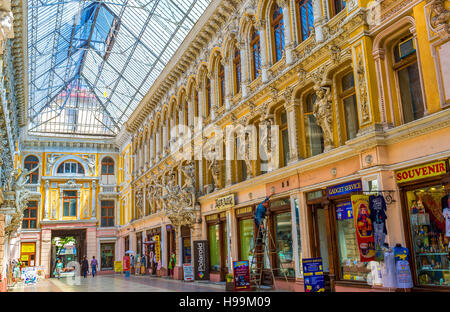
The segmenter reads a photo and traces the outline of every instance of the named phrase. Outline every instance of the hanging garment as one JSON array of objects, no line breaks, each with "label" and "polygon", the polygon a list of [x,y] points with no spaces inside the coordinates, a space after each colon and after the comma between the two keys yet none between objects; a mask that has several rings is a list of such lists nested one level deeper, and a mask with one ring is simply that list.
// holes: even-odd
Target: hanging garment
[{"label": "hanging garment", "polygon": [[400,288],[412,288],[413,286],[410,267],[408,261],[404,260],[400,260],[396,262],[397,287]]},{"label": "hanging garment", "polygon": [[450,237],[450,208],[446,208],[443,210],[443,214],[445,221],[445,225],[446,229],[445,234],[446,237]]},{"label": "hanging garment", "polygon": [[384,261],[382,264],[382,283],[383,287],[388,288],[396,288],[397,286],[396,271],[394,253],[393,251],[389,249],[385,249],[384,252]]},{"label": "hanging garment", "polygon": [[385,242],[385,235],[387,234],[386,223],[387,216],[385,212],[386,212],[386,203],[383,195],[372,196],[369,197],[370,218],[372,222],[374,230],[375,255],[374,259],[377,261],[382,261],[384,254],[382,248]]}]

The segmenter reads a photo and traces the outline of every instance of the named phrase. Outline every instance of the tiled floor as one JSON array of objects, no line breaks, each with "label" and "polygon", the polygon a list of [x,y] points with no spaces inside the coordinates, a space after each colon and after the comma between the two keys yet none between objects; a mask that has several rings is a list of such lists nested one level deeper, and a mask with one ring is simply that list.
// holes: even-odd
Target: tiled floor
[{"label": "tiled floor", "polygon": [[134,276],[126,277],[119,274],[113,275],[101,275],[94,278],[90,276],[86,278],[80,277],[78,281],[71,278],[51,279],[40,280],[34,285],[28,285],[18,284],[9,291],[15,292],[216,292],[225,291],[225,285],[199,281],[191,282],[187,282],[148,276]]}]

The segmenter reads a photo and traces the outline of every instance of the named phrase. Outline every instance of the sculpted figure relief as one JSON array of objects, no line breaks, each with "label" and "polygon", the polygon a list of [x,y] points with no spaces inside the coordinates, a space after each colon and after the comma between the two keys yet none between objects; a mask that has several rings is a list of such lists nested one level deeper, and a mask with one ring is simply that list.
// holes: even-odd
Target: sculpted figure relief
[{"label": "sculpted figure relief", "polygon": [[333,138],[333,115],[332,108],[331,87],[327,84],[323,84],[315,87],[317,97],[316,101],[314,105],[314,111],[313,113],[316,119],[318,124],[322,129],[324,138],[325,152],[330,150],[334,147]]},{"label": "sculpted figure relief", "polygon": [[450,11],[445,8],[445,0],[435,0],[432,2],[431,9],[432,10],[431,25],[435,28],[441,26],[439,25],[444,25],[446,31],[450,33],[450,25],[449,27],[450,19]]},{"label": "sculpted figure relief", "polygon": [[245,161],[246,167],[247,179],[249,179],[253,177],[253,169],[252,171],[253,166],[251,158],[250,149],[251,148],[250,143],[250,136],[248,132],[243,132],[240,138],[239,151],[240,156],[243,157],[244,163]]}]

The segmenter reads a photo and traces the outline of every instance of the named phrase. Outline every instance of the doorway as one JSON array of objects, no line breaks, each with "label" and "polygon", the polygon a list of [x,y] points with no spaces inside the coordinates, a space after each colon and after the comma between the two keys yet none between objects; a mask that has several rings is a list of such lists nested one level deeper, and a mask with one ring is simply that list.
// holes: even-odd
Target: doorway
[{"label": "doorway", "polygon": [[63,268],[61,272],[61,277],[74,276],[78,272],[81,276],[80,264],[83,256],[86,255],[86,229],[79,230],[52,230],[51,240],[52,244],[50,268],[50,276],[55,277],[56,262],[59,258],[63,263]]}]

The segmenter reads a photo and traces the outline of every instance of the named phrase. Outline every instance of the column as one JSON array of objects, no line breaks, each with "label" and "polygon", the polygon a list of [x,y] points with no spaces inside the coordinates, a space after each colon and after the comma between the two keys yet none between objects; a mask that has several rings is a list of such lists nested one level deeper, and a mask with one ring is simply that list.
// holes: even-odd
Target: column
[{"label": "column", "polygon": [[160,156],[161,150],[161,140],[160,129],[157,129],[156,136],[156,158],[155,158],[158,163],[161,158]]},{"label": "column", "polygon": [[161,253],[161,265],[165,272],[167,272],[168,266],[167,251],[167,232],[164,224],[161,227],[161,237],[160,241]]},{"label": "column", "polygon": [[322,24],[326,21],[326,17],[322,16],[322,11],[321,0],[312,0],[313,11],[314,21],[314,27],[316,39],[316,41],[320,43],[324,40],[323,35]]},{"label": "column", "polygon": [[385,49],[379,48],[381,49],[374,50],[372,54],[375,64],[377,79],[378,90],[379,102],[379,109],[381,122],[384,126],[384,128],[387,128],[387,116],[385,99],[384,94],[384,83],[383,78],[382,63],[385,57]]},{"label": "column", "polygon": [[175,242],[176,246],[176,265],[174,269],[174,279],[178,280],[182,280],[184,279],[183,272],[183,260],[182,243],[181,230],[181,226],[178,226],[178,228],[176,232],[176,238]]},{"label": "column", "polygon": [[267,37],[266,26],[267,22],[264,20],[259,20],[256,25],[256,26],[259,30],[260,35],[261,55],[261,78],[263,83],[266,83],[268,80],[268,70],[269,66],[268,57],[269,51],[267,43],[267,40],[266,35]]},{"label": "column", "polygon": [[293,62],[293,55],[292,51],[294,48],[294,43],[292,39],[292,35],[291,22],[289,10],[289,0],[277,0],[277,2],[281,7],[283,12],[284,30],[285,42],[285,46],[286,64],[292,64]]},{"label": "column", "polygon": [[[224,101],[225,109],[229,110],[231,106],[231,98],[233,97],[234,93],[234,82],[235,84],[233,73],[233,66],[232,59],[233,58],[229,57],[227,58],[223,58],[222,63],[224,67],[225,91],[225,97]],[[220,90],[220,86],[218,86],[219,88]]]},{"label": "column", "polygon": [[40,254],[41,259],[40,260],[41,266],[43,266],[45,270],[45,274],[47,278],[50,277],[50,273],[52,268],[52,263],[50,263],[51,259],[51,230],[49,229],[42,229],[41,234],[41,256]]},{"label": "column", "polygon": [[[234,230],[232,226],[232,220],[235,219],[232,214],[232,210],[228,210],[226,213],[226,227],[227,233],[226,240],[225,244],[227,245],[227,253],[226,257],[228,258],[228,272],[232,272],[233,270],[233,266],[232,264],[234,259],[238,259],[237,258],[233,258],[233,253],[232,246],[233,248],[232,241],[232,235],[234,232]],[[233,245],[238,245],[236,244],[235,244]]]},{"label": "column", "polygon": [[289,163],[294,163],[300,159],[299,154],[299,149],[298,126],[298,108],[299,104],[298,101],[290,99],[291,102],[286,102],[285,107],[287,115],[288,131],[289,138],[290,158]]},{"label": "column", "polygon": [[155,160],[155,152],[154,135],[152,132],[150,140],[150,164],[153,164]]},{"label": "column", "polygon": [[50,189],[50,184],[48,180],[46,180],[44,187],[45,188],[45,192],[44,205],[45,205],[44,210],[44,216],[43,220],[45,221],[49,220],[49,216],[50,198],[50,192],[49,187]]},{"label": "column", "polygon": [[248,94],[248,86],[250,79],[250,75],[248,74],[252,71],[250,71],[249,63],[248,61],[249,57],[248,53],[250,49],[249,48],[245,42],[246,41],[241,41],[239,44],[241,56],[241,86],[242,98],[246,98]]},{"label": "column", "polygon": [[95,219],[96,217],[96,211],[97,193],[96,195],[97,186],[96,181],[93,181],[92,184],[92,190],[91,207],[91,219]]},{"label": "column", "polygon": [[207,73],[208,77],[210,80],[211,89],[210,92],[212,93],[210,97],[211,97],[211,106],[210,119],[212,122],[215,118],[215,113],[217,105],[216,101],[217,95],[217,91],[216,80],[212,74],[211,73]]}]

